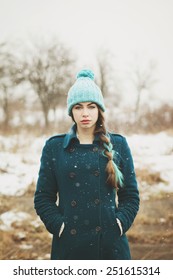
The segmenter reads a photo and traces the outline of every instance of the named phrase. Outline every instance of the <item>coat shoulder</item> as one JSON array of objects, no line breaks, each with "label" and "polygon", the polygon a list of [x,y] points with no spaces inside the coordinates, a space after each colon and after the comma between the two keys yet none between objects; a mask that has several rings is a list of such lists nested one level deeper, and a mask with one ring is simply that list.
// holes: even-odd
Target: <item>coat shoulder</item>
[{"label": "coat shoulder", "polygon": [[66,135],[67,134],[56,134],[58,135],[51,136],[51,137],[47,139],[47,143],[59,142],[63,141]]},{"label": "coat shoulder", "polygon": [[111,139],[113,143],[122,143],[124,141],[125,137],[123,135],[114,133],[109,133],[110,137],[110,139]]}]

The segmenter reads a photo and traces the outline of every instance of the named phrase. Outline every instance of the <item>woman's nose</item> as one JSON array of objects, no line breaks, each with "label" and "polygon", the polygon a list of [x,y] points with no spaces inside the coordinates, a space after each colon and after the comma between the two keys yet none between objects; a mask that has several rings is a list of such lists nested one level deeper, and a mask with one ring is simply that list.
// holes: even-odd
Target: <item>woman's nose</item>
[{"label": "woman's nose", "polygon": [[82,115],[84,116],[88,116],[88,109],[86,108],[85,107],[82,111]]}]

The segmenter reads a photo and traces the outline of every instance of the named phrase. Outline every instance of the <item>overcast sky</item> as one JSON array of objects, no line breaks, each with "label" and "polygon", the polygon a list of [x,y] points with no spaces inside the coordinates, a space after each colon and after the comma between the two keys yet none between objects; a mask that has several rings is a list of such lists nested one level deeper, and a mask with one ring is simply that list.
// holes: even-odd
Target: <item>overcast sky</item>
[{"label": "overcast sky", "polygon": [[36,38],[41,36],[45,38],[50,38],[56,36],[73,48],[79,57],[80,65],[83,66],[91,65],[94,60],[97,50],[104,47],[114,53],[120,64],[124,65],[129,63],[134,54],[138,54],[145,59],[154,59],[158,62],[157,76],[159,81],[155,89],[159,98],[173,101],[173,0],[70,0],[0,0],[0,41],[9,39],[22,38],[22,40],[27,40],[27,38]]}]

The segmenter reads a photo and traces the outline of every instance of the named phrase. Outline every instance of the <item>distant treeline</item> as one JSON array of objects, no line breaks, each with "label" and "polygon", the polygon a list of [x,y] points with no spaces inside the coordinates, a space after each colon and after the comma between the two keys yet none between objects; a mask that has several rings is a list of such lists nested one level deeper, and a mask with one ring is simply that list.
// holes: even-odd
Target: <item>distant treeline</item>
[{"label": "distant treeline", "polygon": [[[0,119],[1,129],[11,131],[9,130],[24,128],[38,128],[45,129],[57,127],[56,122],[58,122],[58,129],[62,130],[70,123],[66,116],[65,111],[67,93],[74,80],[77,69],[78,58],[72,49],[65,45],[57,39],[50,42],[43,42],[31,43],[24,47],[22,44],[4,42],[0,43]],[[133,107],[121,113],[116,109],[120,107],[122,96],[121,85],[118,80],[118,74],[115,69],[111,53],[107,50],[102,49],[98,51],[96,58],[95,69],[97,73],[96,78],[96,82],[101,89],[106,101],[107,106],[113,106],[115,109],[107,117],[108,124],[111,129],[120,131],[124,130],[129,132],[138,129],[145,131],[155,131],[172,128],[173,119],[173,106],[165,104],[153,111],[148,106],[145,112],[141,104],[141,97],[147,90],[149,91],[155,82],[155,76],[156,63],[150,59],[143,69],[139,64],[135,64],[129,76],[136,92],[136,99]]]}]

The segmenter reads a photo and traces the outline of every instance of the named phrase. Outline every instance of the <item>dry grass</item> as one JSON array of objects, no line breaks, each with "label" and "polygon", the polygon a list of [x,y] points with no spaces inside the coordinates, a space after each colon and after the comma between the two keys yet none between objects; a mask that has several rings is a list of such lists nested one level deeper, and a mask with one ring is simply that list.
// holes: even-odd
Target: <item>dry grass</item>
[{"label": "dry grass", "polygon": [[168,183],[168,182],[164,180],[161,176],[160,172],[152,172],[148,169],[136,169],[137,179],[138,177],[141,182],[145,182],[149,185],[153,185],[159,183],[169,184]]},{"label": "dry grass", "polygon": [[14,210],[14,204],[15,206],[15,210],[25,212],[30,214],[31,218],[23,221],[19,221],[11,223],[12,230],[8,231],[0,231],[0,243],[1,248],[0,253],[0,259],[10,260],[13,259],[50,259],[50,250],[51,242],[50,235],[45,229],[44,225],[38,219],[33,208],[33,195],[36,187],[33,182],[28,188],[27,192],[22,196],[15,197],[11,196],[3,196],[1,202],[0,213],[3,213],[7,211]]},{"label": "dry grass", "polygon": [[5,232],[1,231],[0,234],[0,239],[2,243],[2,247],[0,253],[0,259],[8,260],[17,259],[44,259],[49,258],[50,246],[50,238],[46,231],[45,231],[44,227],[39,226],[41,227],[36,228],[30,225],[25,222],[19,225],[17,224],[13,224],[13,230],[11,231]]}]

